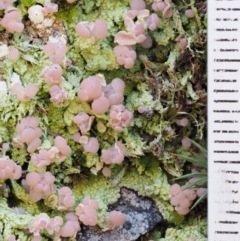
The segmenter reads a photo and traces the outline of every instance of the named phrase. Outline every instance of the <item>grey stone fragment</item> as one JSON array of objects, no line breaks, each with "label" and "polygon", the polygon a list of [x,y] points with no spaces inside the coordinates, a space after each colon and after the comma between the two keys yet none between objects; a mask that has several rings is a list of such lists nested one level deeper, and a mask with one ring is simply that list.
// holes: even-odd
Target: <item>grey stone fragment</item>
[{"label": "grey stone fragment", "polygon": [[126,222],[121,226],[113,230],[103,231],[98,227],[83,226],[81,232],[78,233],[77,237],[77,241],[132,241],[136,240],[141,236],[146,233],[150,231],[159,223],[164,220],[163,219],[154,201],[149,198],[140,196],[133,190],[125,188],[121,188],[120,192],[121,196],[115,204],[109,205],[109,211],[116,210],[126,214]]}]

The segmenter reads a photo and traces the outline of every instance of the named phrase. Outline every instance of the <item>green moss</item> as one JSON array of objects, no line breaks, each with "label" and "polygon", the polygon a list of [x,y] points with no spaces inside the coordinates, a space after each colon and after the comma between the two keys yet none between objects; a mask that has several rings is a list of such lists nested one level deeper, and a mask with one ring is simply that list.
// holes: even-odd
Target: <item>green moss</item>
[{"label": "green moss", "polygon": [[[125,30],[124,17],[129,8],[130,0],[117,1],[105,0],[98,0],[94,1],[82,0],[70,4],[65,1],[58,2],[59,11],[54,14],[59,22],[64,22],[64,28],[63,33],[67,35],[68,52],[67,57],[72,60],[72,65],[63,68],[63,85],[67,92],[68,98],[61,106],[55,106],[50,100],[49,87],[40,75],[44,68],[51,64],[50,60],[43,52],[43,46],[47,40],[37,37],[37,31],[31,34],[30,26],[22,33],[8,35],[7,42],[20,50],[20,59],[15,62],[3,57],[0,62],[0,79],[7,82],[8,94],[0,93],[2,101],[0,103],[0,146],[5,142],[10,142],[10,151],[6,154],[23,167],[23,173],[35,170],[39,172],[49,170],[56,178],[55,185],[56,189],[66,185],[72,188],[76,199],[76,207],[87,194],[98,201],[100,206],[98,213],[98,224],[102,227],[107,211],[107,206],[118,200],[120,188],[124,186],[136,190],[140,194],[154,199],[167,222],[174,222],[175,226],[167,229],[166,236],[160,239],[161,232],[156,231],[156,235],[148,236],[157,241],[186,240],[194,234],[198,241],[206,240],[206,234],[204,221],[191,219],[187,221],[177,214],[171,205],[168,191],[172,178],[181,176],[186,167],[184,163],[177,160],[175,154],[183,153],[181,142],[182,136],[188,136],[204,144],[206,125],[205,109],[206,57],[205,45],[206,41],[206,14],[194,0],[190,0],[186,2],[175,0],[173,4],[173,16],[166,19],[162,17],[162,13],[158,13],[161,22],[157,29],[146,34],[153,38],[153,46],[149,49],[144,49],[139,45],[133,46],[137,53],[137,57],[134,67],[129,70],[117,64],[113,49],[117,45],[113,42],[115,34],[121,30]],[[116,78],[121,78],[125,81],[124,102],[125,107],[133,112],[134,118],[130,126],[120,133],[113,130],[109,123],[109,112],[99,115],[91,111],[91,103],[81,102],[77,96],[80,82],[87,77],[100,73],[104,75],[107,83]],[[40,127],[43,131],[42,144],[36,152],[42,149],[49,149],[53,144],[55,136],[61,135],[65,138],[72,151],[71,155],[63,162],[39,169],[29,163],[31,156],[25,148],[16,148],[11,141],[16,135],[16,125],[23,118],[34,114],[40,121]],[[29,194],[24,190],[19,181],[11,181],[10,195],[12,202],[30,213],[25,224],[35,215],[45,211],[49,216],[64,215],[57,210],[57,197],[55,193],[45,200],[33,204],[29,198]],[[73,141],[72,135],[80,130],[73,122],[73,117],[82,111],[95,117],[91,130],[86,135],[98,138],[100,149],[97,154],[86,153],[80,144]],[[121,141],[126,146],[127,155],[122,165],[111,165],[112,175],[109,179],[102,176],[101,171],[97,171],[95,166],[99,162],[102,151],[111,148],[116,141]],[[106,39],[98,41],[92,38],[84,39],[78,36],[75,30],[76,24],[81,21],[94,21],[99,18],[108,21],[108,35]],[[23,226],[19,227],[20,216],[14,216],[14,223],[9,218],[7,225],[1,214],[0,204],[0,240],[7,240],[9,233],[15,233],[21,241],[31,241],[31,235],[26,235]],[[11,92],[11,81],[18,78],[25,87],[30,83],[37,83],[39,87],[38,95],[28,102],[20,102]],[[43,0],[25,0],[13,3],[21,10],[25,26],[28,7],[37,4],[43,4]],[[177,46],[176,38],[180,35],[184,35],[188,41],[188,47],[182,52]],[[189,117],[189,125],[183,128],[176,125],[175,121],[177,117]],[[195,16],[194,20],[187,18],[184,14],[187,7],[193,9]],[[141,115],[137,110],[140,105],[145,105],[149,110]],[[53,32],[54,37],[58,36],[61,30],[55,28]],[[147,8],[151,10],[152,0],[146,0]],[[9,211],[6,200],[4,200],[4,208]],[[52,240],[46,236],[43,240]],[[166,131],[170,126],[172,131]]]},{"label": "green moss", "polygon": [[[166,176],[163,172],[160,167],[157,167],[153,165],[153,167],[148,169],[148,171],[146,175],[143,171],[143,175],[139,175],[139,173],[135,168],[131,168],[127,170],[124,176],[120,181],[120,186],[122,186],[130,188],[136,190],[140,195],[147,196],[153,198],[158,206],[160,211],[164,217],[164,218],[169,219],[173,213],[173,207],[170,205],[169,200],[170,200],[169,193],[169,187],[168,181]],[[154,161],[154,159],[149,158],[149,162]],[[149,165],[151,165],[150,162]]]},{"label": "green moss", "polygon": [[207,232],[206,234],[207,226],[207,220],[205,219],[192,219],[187,222],[184,222],[180,227],[176,228],[170,228],[166,230],[166,233],[164,238],[159,239],[159,241],[170,241],[174,240],[185,241],[189,239],[190,237],[194,237],[197,241],[207,241]]}]

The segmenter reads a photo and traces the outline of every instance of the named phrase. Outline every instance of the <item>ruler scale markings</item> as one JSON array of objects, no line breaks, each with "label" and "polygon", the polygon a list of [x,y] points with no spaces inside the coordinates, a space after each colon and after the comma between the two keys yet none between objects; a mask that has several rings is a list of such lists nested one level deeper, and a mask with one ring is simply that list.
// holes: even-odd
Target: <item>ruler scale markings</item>
[{"label": "ruler scale markings", "polygon": [[228,0],[209,0],[208,5],[208,101],[208,181],[208,229],[209,241],[240,241],[240,193],[238,189],[240,181],[240,150],[239,146],[240,140],[240,97],[239,93],[240,81],[240,28],[239,24],[240,1]]}]

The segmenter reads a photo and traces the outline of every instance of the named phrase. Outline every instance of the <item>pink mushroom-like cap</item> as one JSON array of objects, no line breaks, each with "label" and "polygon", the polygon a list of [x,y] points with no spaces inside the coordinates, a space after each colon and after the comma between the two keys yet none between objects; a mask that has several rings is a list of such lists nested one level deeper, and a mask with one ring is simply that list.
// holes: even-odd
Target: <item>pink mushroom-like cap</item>
[{"label": "pink mushroom-like cap", "polygon": [[124,224],[126,220],[126,215],[118,211],[111,211],[108,217],[108,222],[114,226],[120,226]]},{"label": "pink mushroom-like cap", "polygon": [[[139,42],[137,37],[136,37],[134,33],[130,32],[122,31],[120,31],[115,35],[114,42],[122,46],[134,45]],[[142,42],[146,39],[145,37]]]},{"label": "pink mushroom-like cap", "polygon": [[93,36],[97,39],[102,39],[106,38],[107,34],[107,30],[108,26],[106,21],[101,19],[100,19],[96,20],[96,21],[92,30],[92,36]]},{"label": "pink mushroom-like cap", "polygon": [[38,85],[34,84],[29,84],[25,89],[25,96],[26,96],[31,99],[32,98],[36,95],[39,89]]},{"label": "pink mushroom-like cap", "polygon": [[57,64],[52,64],[54,65],[51,65],[48,69],[43,72],[43,74],[46,80],[46,83],[50,85],[59,84],[63,83],[62,82],[62,70],[61,66]]},{"label": "pink mushroom-like cap", "polygon": [[43,9],[43,13],[45,14],[54,13],[58,11],[58,5],[54,3],[48,2],[46,3],[45,4]]},{"label": "pink mushroom-like cap", "polygon": [[6,12],[3,18],[0,22],[0,23],[8,32],[13,33],[17,32],[19,33],[23,31],[24,27],[23,23],[20,22],[21,15],[18,9],[13,8],[12,11],[8,12]]},{"label": "pink mushroom-like cap", "polygon": [[188,150],[189,149],[191,145],[191,141],[186,137],[185,136],[182,140],[182,146],[184,150]]},{"label": "pink mushroom-like cap", "polygon": [[84,197],[83,202],[83,204],[88,205],[91,209],[96,210],[98,209],[99,205],[97,201],[93,199],[92,200],[89,196],[85,196],[87,197]]},{"label": "pink mushroom-like cap", "polygon": [[180,207],[185,208],[189,208],[191,205],[191,203],[189,199],[186,198],[180,202],[179,205]]},{"label": "pink mushroom-like cap", "polygon": [[13,2],[17,1],[15,0],[3,0],[1,1],[0,2],[0,10],[8,9],[6,8],[9,7],[13,4]]},{"label": "pink mushroom-like cap", "polygon": [[89,38],[91,35],[91,30],[88,24],[86,23],[88,22],[81,22],[77,24],[75,28],[76,31],[79,36],[85,38]]},{"label": "pink mushroom-like cap", "polygon": [[63,43],[57,43],[59,42],[54,43],[49,41],[44,47],[43,50],[44,53],[49,56],[50,60],[55,64],[62,64],[64,60],[66,54],[68,50],[68,47]]},{"label": "pink mushroom-like cap", "polygon": [[130,4],[131,10],[139,10],[137,11],[145,9],[146,5],[144,1],[145,0],[132,0]]},{"label": "pink mushroom-like cap", "polygon": [[143,113],[146,111],[147,111],[147,107],[144,105],[142,105],[138,107],[138,112],[142,114]]},{"label": "pink mushroom-like cap", "polygon": [[178,45],[181,49],[185,49],[187,47],[188,43],[187,39],[185,38],[181,38],[178,43]]},{"label": "pink mushroom-like cap", "polygon": [[17,83],[12,87],[12,89],[11,90],[13,94],[15,94],[20,101],[28,101],[34,97],[37,93],[39,89],[37,84],[29,84],[24,90],[24,88],[21,84]]},{"label": "pink mushroom-like cap", "polygon": [[178,184],[173,184],[170,188],[169,192],[170,192],[171,195],[176,195],[182,191],[181,186]]},{"label": "pink mushroom-like cap", "polygon": [[152,14],[148,17],[146,21],[149,29],[151,30],[155,30],[158,26],[160,22],[160,20],[157,14],[154,13]]},{"label": "pink mushroom-like cap", "polygon": [[9,48],[8,58],[12,60],[13,61],[15,61],[19,59],[20,55],[18,49],[12,46],[12,47]]},{"label": "pink mushroom-like cap", "polygon": [[62,138],[64,137],[58,136],[57,136],[54,141],[55,146],[57,147],[62,154],[63,156],[67,156],[71,154],[71,150],[70,146],[67,145],[66,139]]},{"label": "pink mushroom-like cap", "polygon": [[180,215],[185,215],[189,213],[190,209],[188,208],[184,208],[180,206],[176,206],[175,209]]},{"label": "pink mushroom-like cap", "polygon": [[157,12],[160,11],[162,12],[166,6],[166,3],[162,2],[154,2],[152,5],[152,9]]},{"label": "pink mushroom-like cap", "polygon": [[[74,237],[76,233],[78,230],[75,229],[73,225],[73,222],[72,221],[68,221],[63,225],[65,226],[61,227],[60,234],[62,237]],[[79,229],[80,231],[80,226]]]},{"label": "pink mushroom-like cap", "polygon": [[104,167],[102,170],[103,175],[106,177],[110,177],[111,175],[111,169],[108,167]]},{"label": "pink mushroom-like cap", "polygon": [[93,101],[91,106],[93,111],[98,114],[102,114],[106,112],[108,109],[110,105],[109,100],[104,96],[102,96],[98,98]]},{"label": "pink mushroom-like cap", "polygon": [[148,37],[141,43],[141,46],[144,48],[148,48],[152,47],[152,42],[153,44],[152,39],[150,36],[146,36]]},{"label": "pink mushroom-like cap", "polygon": [[196,241],[196,238],[192,236],[192,237],[189,238],[188,241]]},{"label": "pink mushroom-like cap", "polygon": [[163,10],[163,12],[162,10],[163,16],[164,18],[168,18],[172,17],[173,13],[172,8],[172,0],[165,0],[166,6]]},{"label": "pink mushroom-like cap", "polygon": [[114,90],[117,92],[123,93],[124,92],[125,84],[123,80],[119,78],[116,78],[112,80],[111,85],[112,85]]},{"label": "pink mushroom-like cap", "polygon": [[9,143],[3,143],[2,146],[2,152],[5,153],[10,149],[10,147]]},{"label": "pink mushroom-like cap", "polygon": [[98,152],[99,148],[99,143],[97,138],[93,137],[91,137],[88,142],[87,144],[83,145],[85,151],[90,153],[94,153],[93,154]]},{"label": "pink mushroom-like cap", "polygon": [[72,191],[69,187],[65,186],[63,187],[58,190],[58,194],[61,195],[71,195],[72,193]]},{"label": "pink mushroom-like cap", "polygon": [[195,15],[192,9],[188,9],[185,11],[185,15],[189,18],[194,18],[195,16]]},{"label": "pink mushroom-like cap", "polygon": [[183,118],[181,119],[177,119],[176,122],[177,125],[185,127],[188,125],[189,121],[187,118]]},{"label": "pink mushroom-like cap", "polygon": [[31,172],[27,174],[26,177],[26,181],[27,185],[31,186],[30,187],[34,186],[39,182],[41,178],[39,174],[36,172]]},{"label": "pink mushroom-like cap", "polygon": [[91,76],[85,79],[81,82],[80,87],[78,92],[78,96],[80,100],[85,101],[89,101],[94,100],[102,96],[103,91],[102,89],[106,84],[105,78],[101,75],[93,75],[95,76]]},{"label": "pink mushroom-like cap", "polygon": [[118,64],[120,65],[124,65],[125,68],[129,69],[133,67],[134,65],[134,61],[136,58],[136,53],[131,47],[118,45],[114,49],[114,53],[117,59]]},{"label": "pink mushroom-like cap", "polygon": [[207,188],[199,188],[197,191],[197,196],[200,197],[201,197],[207,193]]},{"label": "pink mushroom-like cap", "polygon": [[37,149],[41,144],[41,140],[38,138],[36,138],[28,144],[27,151],[30,153],[32,153],[36,151]]}]

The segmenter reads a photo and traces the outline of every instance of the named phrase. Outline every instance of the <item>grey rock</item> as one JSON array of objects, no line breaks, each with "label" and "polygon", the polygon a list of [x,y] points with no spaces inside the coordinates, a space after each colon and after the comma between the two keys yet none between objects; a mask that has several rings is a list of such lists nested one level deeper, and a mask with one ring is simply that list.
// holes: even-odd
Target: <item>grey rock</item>
[{"label": "grey rock", "polygon": [[120,192],[121,196],[115,204],[109,205],[109,211],[116,210],[126,214],[126,222],[121,226],[113,230],[103,231],[98,227],[83,226],[81,230],[77,235],[77,241],[132,241],[136,240],[141,236],[146,233],[150,231],[158,224],[164,220],[158,209],[154,201],[147,197],[140,196],[133,190],[126,188],[121,188]]}]

